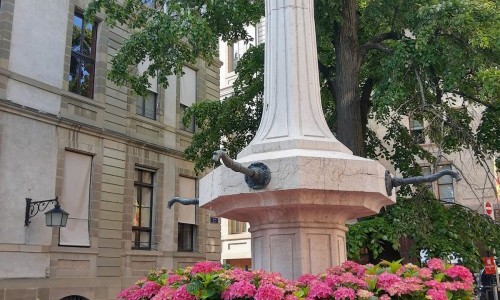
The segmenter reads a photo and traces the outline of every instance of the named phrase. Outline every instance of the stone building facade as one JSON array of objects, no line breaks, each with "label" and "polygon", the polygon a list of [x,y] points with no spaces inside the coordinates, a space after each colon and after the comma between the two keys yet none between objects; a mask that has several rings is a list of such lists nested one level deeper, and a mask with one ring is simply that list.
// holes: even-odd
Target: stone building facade
[{"label": "stone building facade", "polygon": [[[169,89],[162,88],[151,78],[152,86],[148,97],[139,97],[126,87],[118,87],[106,78],[111,59],[128,34],[124,28],[106,26],[103,15],[93,24],[86,24],[82,13],[88,0],[58,1],[0,0],[0,220],[0,300],[115,299],[117,293],[150,270],[162,267],[173,268],[185,266],[201,260],[220,260],[220,224],[210,224],[211,212],[197,207],[175,205],[170,211],[165,204],[174,196],[193,197],[197,195],[197,177],[191,163],[183,159],[183,150],[190,143],[194,127],[180,125],[182,111],[197,99],[219,99],[219,64],[209,65],[202,61],[185,67],[185,76],[171,77]],[[29,226],[24,226],[26,197],[35,201],[53,199],[57,195],[62,209],[70,213],[67,228],[46,228],[43,212],[31,217]]]}]

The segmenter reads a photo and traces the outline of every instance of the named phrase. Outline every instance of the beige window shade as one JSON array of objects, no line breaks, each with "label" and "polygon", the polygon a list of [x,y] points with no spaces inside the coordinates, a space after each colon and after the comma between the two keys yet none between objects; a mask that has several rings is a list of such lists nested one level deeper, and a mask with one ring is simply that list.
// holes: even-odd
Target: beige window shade
[{"label": "beige window shade", "polygon": [[[138,74],[142,74],[147,71],[148,68],[151,64],[151,62],[147,56],[146,58],[143,62],[139,63],[137,67],[138,69]],[[152,86],[147,89],[155,93],[158,93],[158,86],[157,77],[154,77],[148,76],[148,83]]]},{"label": "beige window shade", "polygon": [[91,156],[75,153],[66,150],[64,160],[64,169],[62,193],[60,199],[61,207],[69,213],[67,226],[60,229],[60,240],[59,244],[65,246],[90,246],[89,229],[89,211],[90,189],[90,181],[92,160]]},{"label": "beige window shade", "polygon": [[[179,197],[184,198],[196,198],[196,180],[191,178],[183,177],[179,177]],[[179,213],[178,222],[188,224],[196,224],[196,205],[179,205]]]},{"label": "beige window shade", "polygon": [[188,67],[184,67],[183,70],[184,73],[180,80],[180,103],[188,107],[192,106],[196,101],[196,84],[197,86],[196,77],[196,71]]}]

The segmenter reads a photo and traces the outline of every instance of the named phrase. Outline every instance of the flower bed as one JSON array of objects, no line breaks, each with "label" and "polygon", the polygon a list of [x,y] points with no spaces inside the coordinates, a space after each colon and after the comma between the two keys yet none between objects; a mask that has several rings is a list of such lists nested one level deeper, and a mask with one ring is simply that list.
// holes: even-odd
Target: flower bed
[{"label": "flower bed", "polygon": [[175,270],[163,270],[151,272],[142,280],[121,292],[117,298],[124,300],[192,300],[199,299],[250,300],[283,300],[351,299],[433,299],[437,300],[456,299],[473,299],[473,277],[470,271],[463,266],[449,265],[438,259],[431,259],[426,266],[421,268],[411,264],[403,265],[398,262],[384,262],[377,265],[362,265],[349,261],[340,266],[329,268],[325,273],[317,275],[305,274],[295,281],[285,279],[278,273],[271,273],[260,270],[250,271],[223,268],[220,263],[207,261],[198,263],[191,267]]}]

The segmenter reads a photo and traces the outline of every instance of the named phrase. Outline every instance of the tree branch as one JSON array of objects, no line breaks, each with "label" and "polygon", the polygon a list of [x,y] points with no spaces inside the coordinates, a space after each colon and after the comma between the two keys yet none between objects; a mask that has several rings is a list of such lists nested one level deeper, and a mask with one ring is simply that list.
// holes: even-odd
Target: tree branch
[{"label": "tree branch", "polygon": [[397,40],[401,38],[401,35],[395,32],[392,31],[390,32],[383,33],[381,34],[373,37],[367,42],[360,47],[360,55],[362,58],[367,54],[369,50],[375,49],[386,53],[390,53],[393,51],[392,50],[386,47],[385,47],[381,44],[383,41],[390,40]]},{"label": "tree branch", "polygon": [[478,98],[474,97],[471,96],[459,91],[444,91],[444,93],[450,93],[455,94],[469,100],[471,100],[486,107],[494,110],[498,110],[499,108],[494,106],[494,105]]}]

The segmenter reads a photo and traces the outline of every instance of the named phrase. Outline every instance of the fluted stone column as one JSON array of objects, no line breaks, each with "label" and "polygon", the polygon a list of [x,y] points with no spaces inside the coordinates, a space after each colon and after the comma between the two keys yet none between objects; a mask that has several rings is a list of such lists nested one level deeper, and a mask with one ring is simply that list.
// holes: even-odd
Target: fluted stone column
[{"label": "fluted stone column", "polygon": [[335,138],[328,127],[323,114],[321,105],[315,28],[314,21],[314,0],[266,0],[266,34],[267,40],[265,46],[265,79],[263,116],[259,129],[250,145],[238,157],[240,158],[253,153],[290,149],[312,149],[338,151],[348,153],[353,153],[339,142]]}]

